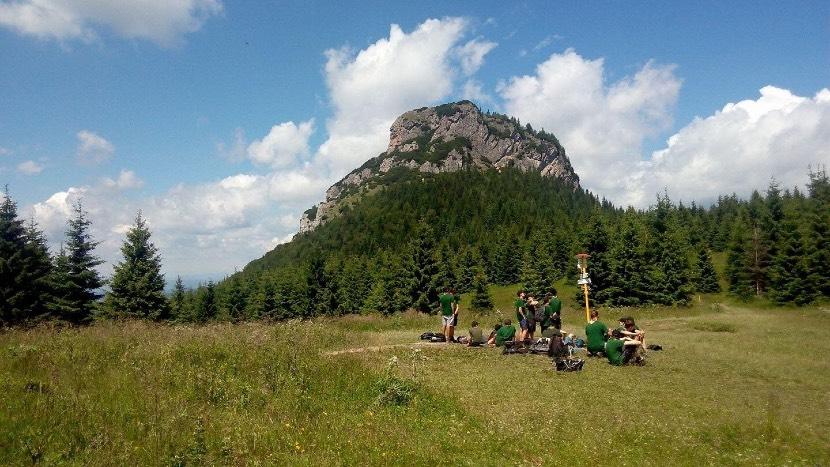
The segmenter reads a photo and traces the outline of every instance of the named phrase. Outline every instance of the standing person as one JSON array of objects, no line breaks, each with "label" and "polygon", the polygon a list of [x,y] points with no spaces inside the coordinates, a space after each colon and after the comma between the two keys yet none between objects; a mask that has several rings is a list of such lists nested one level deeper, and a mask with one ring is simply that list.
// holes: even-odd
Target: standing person
[{"label": "standing person", "polygon": [[525,339],[533,340],[536,328],[536,313],[539,308],[539,302],[532,296],[528,296],[526,301],[526,305],[525,312],[527,324],[527,329],[525,335]]},{"label": "standing person", "polygon": [[589,355],[593,356],[605,351],[605,341],[608,335],[608,327],[602,322],[598,320],[598,312],[594,309],[590,314],[591,320],[585,329],[587,343],[586,347]]},{"label": "standing person", "polygon": [[443,293],[439,297],[439,302],[441,306],[442,320],[442,327],[446,342],[452,342],[457,311],[457,303],[455,297],[446,286]]},{"label": "standing person", "polygon": [[545,297],[543,312],[543,318],[540,324],[543,337],[549,337],[545,335],[545,331],[552,326],[557,332],[561,331],[561,319],[560,315],[561,311],[561,302],[556,295],[557,293],[554,288],[552,292]]},{"label": "standing person", "polygon": [[523,341],[526,336],[527,327],[525,295],[524,291],[520,290],[517,293],[517,297],[514,303],[516,310],[516,315],[517,321],[521,330],[519,338]]}]

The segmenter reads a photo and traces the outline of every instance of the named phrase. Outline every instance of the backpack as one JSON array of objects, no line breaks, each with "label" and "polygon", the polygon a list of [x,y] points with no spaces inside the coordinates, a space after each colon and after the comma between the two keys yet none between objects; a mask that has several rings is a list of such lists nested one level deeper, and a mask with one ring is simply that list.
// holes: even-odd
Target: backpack
[{"label": "backpack", "polygon": [[557,371],[569,372],[574,371],[581,371],[584,365],[584,360],[580,359],[562,358],[554,360],[554,366]]},{"label": "backpack", "polygon": [[554,335],[550,340],[549,346],[547,352],[548,356],[552,358],[560,358],[565,357],[569,355],[568,347],[564,342],[561,336]]},{"label": "backpack", "polygon": [[434,332],[431,332],[427,331],[429,332],[424,332],[424,333],[420,335],[420,340],[429,340],[436,335]]},{"label": "backpack", "polygon": [[548,353],[549,347],[548,338],[542,338],[533,343],[530,347],[530,353],[535,354],[544,354]]}]

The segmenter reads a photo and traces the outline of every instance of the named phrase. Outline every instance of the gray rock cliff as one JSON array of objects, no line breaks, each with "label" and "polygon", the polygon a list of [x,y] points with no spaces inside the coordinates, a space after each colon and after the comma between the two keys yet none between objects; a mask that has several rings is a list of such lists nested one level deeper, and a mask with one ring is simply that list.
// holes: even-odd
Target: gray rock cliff
[{"label": "gray rock cliff", "polygon": [[439,106],[409,111],[398,117],[392,125],[387,150],[350,173],[327,190],[325,201],[305,212],[300,222],[300,233],[312,230],[337,214],[337,206],[344,194],[374,178],[379,177],[398,167],[404,167],[426,173],[456,172],[466,167],[475,167],[482,170],[514,167],[524,171],[536,171],[545,176],[556,177],[578,189],[579,181],[562,146],[553,135],[542,131],[535,131],[529,126],[521,126],[517,120],[498,114],[484,114],[470,101],[462,101]]}]

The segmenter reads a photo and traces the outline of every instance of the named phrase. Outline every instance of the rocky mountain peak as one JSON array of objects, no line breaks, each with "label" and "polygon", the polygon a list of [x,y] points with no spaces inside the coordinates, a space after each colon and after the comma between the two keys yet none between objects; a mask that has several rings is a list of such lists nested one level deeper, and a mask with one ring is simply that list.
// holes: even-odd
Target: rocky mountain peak
[{"label": "rocky mountain peak", "polygon": [[517,119],[500,114],[482,113],[476,105],[468,100],[431,107],[426,107],[405,112],[391,125],[388,149],[350,173],[327,190],[325,201],[307,211],[301,220],[300,232],[308,232],[339,213],[337,207],[343,196],[398,167],[426,173],[454,172],[470,166],[482,170],[514,167],[524,171],[536,171],[545,176],[556,177],[578,189],[579,181],[563,148],[554,135],[543,131],[536,131],[528,125],[522,126]]}]

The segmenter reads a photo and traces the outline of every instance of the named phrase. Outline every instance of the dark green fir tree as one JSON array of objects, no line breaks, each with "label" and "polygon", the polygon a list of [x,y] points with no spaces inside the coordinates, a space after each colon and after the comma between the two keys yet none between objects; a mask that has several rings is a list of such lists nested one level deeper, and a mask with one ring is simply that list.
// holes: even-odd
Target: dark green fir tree
[{"label": "dark green fir tree", "polygon": [[90,231],[91,222],[79,201],[73,207],[73,217],[69,219],[66,234],[66,243],[56,261],[53,283],[55,296],[52,302],[53,314],[57,317],[70,322],[77,323],[89,322],[97,308],[101,295],[100,290],[104,283],[95,268],[104,262],[93,254],[98,243],[93,241]]},{"label": "dark green fir tree", "polygon": [[190,313],[188,313],[186,299],[186,293],[181,276],[177,276],[177,278],[174,287],[173,293],[170,299],[170,303],[171,317],[173,320],[182,322],[189,321]]},{"label": "dark green fir tree", "polygon": [[797,216],[793,214],[785,217],[781,225],[781,238],[780,245],[777,249],[770,268],[769,293],[770,298],[778,304],[791,303],[802,305],[812,302],[816,297],[816,290],[810,287],[808,259],[806,254],[804,241],[799,229]]},{"label": "dark green fir tree", "polygon": [[696,266],[696,288],[698,292],[705,293],[717,293],[721,291],[718,276],[713,263],[709,252],[705,247],[699,249]]},{"label": "dark green fir tree", "polygon": [[217,316],[218,309],[214,282],[211,279],[205,286],[201,287],[197,290],[197,294],[194,312],[194,319],[196,322],[203,323],[213,319]]},{"label": "dark green fir tree", "polygon": [[728,289],[730,293],[743,300],[747,300],[754,294],[754,290],[749,260],[752,250],[751,238],[748,230],[746,216],[742,214],[734,223],[730,241],[727,247],[727,251],[726,268],[725,272],[729,285]]},{"label": "dark green fir tree", "polygon": [[115,267],[110,283],[110,289],[105,298],[103,307],[107,316],[118,317],[152,319],[168,319],[170,314],[169,305],[164,293],[165,281],[161,269],[161,258],[157,248],[150,239],[151,233],[146,221],[139,210],[134,224],[128,231],[121,247],[122,259]]},{"label": "dark green fir tree", "polygon": [[48,317],[48,306],[52,299],[52,262],[44,236],[33,219],[27,225],[24,232],[25,242],[25,281],[29,293],[28,318],[42,319]]},{"label": "dark green fir tree", "polygon": [[6,187],[0,207],[0,324],[13,324],[24,320],[28,313],[28,308],[31,301],[27,284],[25,282],[26,252],[24,251],[25,241],[23,222],[17,216],[17,204],[12,200]]},{"label": "dark green fir tree", "polygon": [[477,268],[474,281],[473,289],[473,293],[471,305],[472,310],[479,311],[492,310],[494,306],[493,299],[487,287],[487,281],[482,268]]}]

